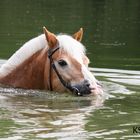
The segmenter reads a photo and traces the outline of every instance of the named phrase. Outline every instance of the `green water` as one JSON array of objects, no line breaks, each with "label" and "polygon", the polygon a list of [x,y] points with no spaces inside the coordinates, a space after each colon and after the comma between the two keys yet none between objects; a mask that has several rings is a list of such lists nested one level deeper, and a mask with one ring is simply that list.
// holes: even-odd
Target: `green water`
[{"label": "green water", "polygon": [[77,31],[80,27],[84,27],[84,37],[82,43],[87,47],[87,54],[91,61],[90,66],[94,68],[92,70],[97,78],[100,80],[103,86],[105,95],[101,98],[75,97],[71,95],[55,93],[51,93],[43,91],[25,90],[20,89],[4,88],[0,87],[0,140],[56,140],[89,140],[98,139],[115,140],[122,139],[129,140],[140,139],[140,134],[133,133],[133,127],[140,126],[140,52],[140,47],[139,43],[140,37],[140,0],[134,0],[72,0],[68,1],[62,0],[4,0],[0,2],[0,65],[4,63],[3,59],[8,59],[23,43],[36,36],[42,33],[42,27],[45,25],[48,29],[56,34],[62,32],[72,34]]},{"label": "green water", "polygon": [[97,67],[114,68],[129,69],[140,70],[140,47],[139,43],[140,37],[140,1],[138,0],[87,0],[71,0],[66,2],[65,0],[33,0],[23,0],[25,1],[17,0],[4,0],[0,2],[0,54],[0,58],[7,58],[25,42],[31,38],[36,36],[42,33],[42,28],[44,25],[51,31],[55,33],[65,32],[64,33],[72,34],[77,31],[80,27],[84,27],[84,37],[83,42],[86,47],[87,45],[88,55],[92,61],[91,66]]}]

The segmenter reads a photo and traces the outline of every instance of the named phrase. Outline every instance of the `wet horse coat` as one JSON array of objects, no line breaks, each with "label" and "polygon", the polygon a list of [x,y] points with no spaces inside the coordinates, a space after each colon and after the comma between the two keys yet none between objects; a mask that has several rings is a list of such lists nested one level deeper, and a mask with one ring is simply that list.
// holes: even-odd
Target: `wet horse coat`
[{"label": "wet horse coat", "polygon": [[[52,57],[53,60],[56,67],[60,74],[66,82],[80,89],[87,89],[92,93],[97,93],[101,92],[101,89],[93,75],[87,68],[89,61],[85,54],[85,48],[80,42],[82,38],[83,32],[82,28],[76,33],[72,36],[61,34],[57,36],[52,33],[50,33],[45,27],[44,29],[44,34],[41,35],[29,41],[22,46],[6,63],[1,66],[0,71],[0,83],[5,85],[9,85],[9,86],[27,89],[44,89],[49,90],[50,88],[50,84],[48,80],[49,79],[50,61],[48,57],[48,50],[53,49],[59,46],[59,50],[54,53]],[[60,81],[57,74],[56,74],[54,70],[52,70],[52,75],[51,77],[53,90],[60,92],[63,92],[67,90]],[[80,92],[84,94],[85,90],[81,91]],[[87,83],[88,80],[88,85]]]}]

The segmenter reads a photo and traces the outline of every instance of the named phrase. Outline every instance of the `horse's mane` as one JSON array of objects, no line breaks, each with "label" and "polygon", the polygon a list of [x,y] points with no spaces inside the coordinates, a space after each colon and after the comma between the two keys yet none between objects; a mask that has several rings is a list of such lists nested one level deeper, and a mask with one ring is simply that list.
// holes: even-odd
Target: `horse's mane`
[{"label": "horse's mane", "polygon": [[8,74],[13,70],[20,64],[22,63],[31,56],[38,51],[45,47],[47,44],[45,37],[45,35],[43,34],[39,36],[30,40],[27,42],[18,50],[10,57],[6,63],[1,66],[0,71],[0,76],[4,76]]},{"label": "horse's mane", "polygon": [[[48,47],[48,45],[44,34],[43,34],[39,36],[30,40],[27,42],[18,50],[10,57],[6,63],[1,66],[0,71],[0,77],[2,77],[7,75],[18,66],[34,54],[40,50],[46,47]],[[81,57],[85,52],[85,47],[79,42],[75,40],[70,36],[62,34],[61,34],[57,36],[57,38],[59,42],[60,48],[60,52],[62,48],[64,50],[74,57],[80,62],[82,57]]]}]

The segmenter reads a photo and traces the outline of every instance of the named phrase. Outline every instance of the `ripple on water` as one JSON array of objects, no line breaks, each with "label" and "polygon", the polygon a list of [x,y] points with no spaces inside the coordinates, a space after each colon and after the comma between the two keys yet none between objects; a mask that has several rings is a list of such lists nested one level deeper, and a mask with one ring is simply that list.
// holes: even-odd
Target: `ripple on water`
[{"label": "ripple on water", "polygon": [[139,85],[140,81],[140,72],[138,71],[117,70],[109,69],[99,69],[91,69],[102,84],[105,92],[105,96],[97,98],[85,97],[76,97],[68,94],[50,93],[45,91],[33,90],[28,90],[9,88],[0,87],[0,113],[1,115],[0,120],[0,124],[4,123],[0,129],[0,136],[5,136],[7,140],[30,139],[28,138],[37,139],[47,139],[72,140],[99,139],[128,139],[139,138],[139,135],[132,135],[132,127],[140,124],[139,115],[139,109],[140,111],[139,102],[139,96],[135,93],[140,93]]}]

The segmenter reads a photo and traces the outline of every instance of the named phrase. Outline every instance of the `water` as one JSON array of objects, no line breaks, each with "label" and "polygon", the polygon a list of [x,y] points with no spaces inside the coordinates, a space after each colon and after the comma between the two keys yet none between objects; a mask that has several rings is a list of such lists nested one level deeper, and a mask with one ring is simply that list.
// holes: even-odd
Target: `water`
[{"label": "water", "polygon": [[34,140],[37,139],[44,139],[75,140],[84,139],[82,140],[91,139],[131,139],[140,138],[140,135],[136,134],[133,134],[133,127],[140,125],[140,116],[139,112],[140,108],[139,104],[140,100],[140,71],[119,70],[109,69],[94,68],[93,71],[96,76],[102,83],[104,87],[105,95],[103,98],[79,97],[75,97],[71,95],[55,93],[51,93],[43,91],[25,90],[20,89],[4,88],[0,88],[0,114],[1,112],[0,121],[0,137],[10,140],[30,139]]},{"label": "water", "polygon": [[2,59],[7,59],[25,42],[31,38],[36,36],[42,33],[42,28],[45,24],[49,30],[55,33],[64,32],[72,35],[75,32],[81,27],[83,27],[85,31],[83,41],[82,41],[87,48],[87,52],[88,56],[91,60],[91,70],[102,83],[105,95],[101,98],[81,97],[76,97],[72,95],[63,94],[34,90],[26,90],[0,87],[0,140],[38,140],[45,139],[52,140],[56,139],[63,140],[78,140],[107,139],[105,140],[122,139],[129,140],[140,139],[140,134],[133,133],[133,127],[140,126],[140,105],[140,50],[139,44],[140,34],[140,1],[136,0],[135,1],[129,0],[125,1],[119,0],[90,0],[86,1],[70,0],[72,1],[57,0],[57,2],[53,0],[33,0],[20,1],[16,0],[5,0],[0,2],[0,65],[6,62]]},{"label": "water", "polygon": [[84,28],[84,36],[82,41],[87,48],[89,56],[91,60],[91,66],[97,67],[110,68],[114,68],[136,70],[140,70],[140,49],[139,45],[140,35],[140,0],[131,1],[133,0],[87,0],[89,1],[81,0],[71,0],[66,2],[65,0],[57,0],[57,2],[54,0],[34,0],[36,1],[30,0],[21,1],[17,0],[1,0],[0,3],[0,43],[0,58],[7,58],[11,55],[25,42],[31,38],[36,36],[42,33],[42,27],[45,26],[51,31],[57,34],[61,32],[72,34],[79,30],[80,26]]}]

